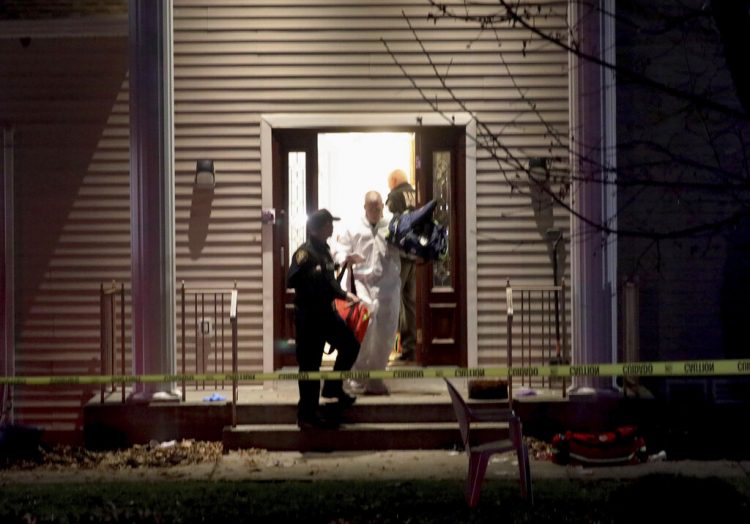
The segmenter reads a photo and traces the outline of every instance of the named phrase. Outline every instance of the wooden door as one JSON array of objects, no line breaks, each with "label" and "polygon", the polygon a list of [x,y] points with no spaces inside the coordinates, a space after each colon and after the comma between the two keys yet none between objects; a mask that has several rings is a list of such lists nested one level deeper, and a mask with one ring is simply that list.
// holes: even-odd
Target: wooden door
[{"label": "wooden door", "polygon": [[418,265],[417,272],[417,361],[424,365],[467,365],[466,332],[466,260],[464,231],[465,227],[465,129],[437,127],[417,129],[416,146],[417,152],[416,159],[417,191],[418,205],[422,205],[435,198],[438,202],[433,218],[448,229],[449,248],[447,256],[444,260]]},{"label": "wooden door", "polygon": [[276,211],[276,218],[274,226],[274,256],[274,369],[297,365],[295,353],[294,302],[294,290],[286,288],[286,279],[291,256],[300,244],[306,240],[305,231],[305,218],[311,212],[317,209],[317,184],[318,176],[317,141],[317,132],[310,130],[274,130],[273,136],[273,205]]}]

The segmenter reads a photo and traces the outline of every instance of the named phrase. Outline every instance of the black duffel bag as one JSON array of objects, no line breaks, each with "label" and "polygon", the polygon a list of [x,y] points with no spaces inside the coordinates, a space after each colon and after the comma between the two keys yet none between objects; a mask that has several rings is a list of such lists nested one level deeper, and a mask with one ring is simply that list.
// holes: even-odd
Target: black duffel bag
[{"label": "black duffel bag", "polygon": [[400,214],[394,215],[389,224],[386,240],[397,247],[412,258],[428,261],[436,260],[446,257],[448,245],[446,228],[434,221],[432,215],[437,204],[437,200],[432,200],[420,208]]}]

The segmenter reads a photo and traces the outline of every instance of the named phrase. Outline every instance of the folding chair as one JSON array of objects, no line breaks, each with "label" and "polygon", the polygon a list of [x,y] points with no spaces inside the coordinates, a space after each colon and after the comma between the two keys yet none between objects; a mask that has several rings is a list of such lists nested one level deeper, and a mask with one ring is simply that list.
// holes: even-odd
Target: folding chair
[{"label": "folding chair", "polygon": [[[473,508],[477,505],[489,458],[493,454],[515,450],[518,462],[521,494],[529,503],[533,503],[532,481],[530,472],[528,450],[523,440],[521,423],[510,407],[504,408],[470,408],[451,382],[445,379],[459,426],[465,451],[469,457],[469,464],[466,488],[466,498],[469,506]],[[509,438],[505,439],[482,443],[474,443],[471,438],[471,422],[509,422]]]}]

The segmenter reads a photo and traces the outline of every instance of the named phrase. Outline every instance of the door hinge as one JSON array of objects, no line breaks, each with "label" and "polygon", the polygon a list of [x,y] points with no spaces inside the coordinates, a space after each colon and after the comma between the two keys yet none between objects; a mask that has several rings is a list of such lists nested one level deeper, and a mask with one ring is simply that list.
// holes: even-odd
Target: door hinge
[{"label": "door hinge", "polygon": [[416,332],[416,343],[418,344],[422,344],[423,335],[422,334],[422,330],[420,327]]}]

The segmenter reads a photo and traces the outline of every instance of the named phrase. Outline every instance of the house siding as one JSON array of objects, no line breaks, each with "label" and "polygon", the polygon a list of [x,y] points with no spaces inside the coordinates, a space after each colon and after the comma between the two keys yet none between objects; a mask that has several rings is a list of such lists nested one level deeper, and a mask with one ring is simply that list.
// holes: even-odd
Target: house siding
[{"label": "house siding", "polygon": [[[228,277],[244,268],[260,275],[260,115],[280,113],[424,113],[433,111],[423,96],[448,113],[469,110],[519,158],[542,156],[567,158],[568,100],[567,55],[554,45],[532,38],[528,30],[506,26],[499,29],[500,49],[493,33],[460,21],[428,19],[428,2],[388,1],[361,3],[272,1],[256,2],[175,1],[175,104],[177,183],[188,189],[195,157],[212,156],[220,172],[216,195],[232,196],[237,207],[223,210],[219,201],[212,212],[231,215],[233,233],[226,232],[224,238],[239,250],[235,265],[227,264],[219,272],[209,263],[203,271]],[[505,279],[517,284],[552,284],[552,268],[545,241],[537,226],[529,197],[512,188],[509,182],[525,175],[511,163],[499,166],[488,151],[477,148],[477,233],[477,241],[478,361],[480,365],[505,364]],[[240,286],[253,316],[242,326],[248,365],[261,366],[261,295],[258,281],[245,279]],[[566,2],[545,2],[556,14],[539,21],[544,31],[565,31]],[[442,86],[410,28],[410,22],[438,69],[466,107],[462,108]],[[555,209],[554,225],[568,233],[568,213]],[[178,257],[178,272],[189,267],[200,277],[198,262]],[[405,76],[380,40],[384,39],[411,78]],[[204,253],[219,252],[210,232]],[[550,135],[550,128],[563,137],[559,144]],[[425,91],[421,95],[412,81]]]},{"label": "house siding", "polygon": [[[15,253],[16,373],[20,375],[81,375],[99,373],[99,286],[114,279],[130,287],[129,136],[127,86],[127,38],[32,38],[26,47],[16,39],[0,39],[0,120],[14,129],[15,209]],[[82,429],[81,407],[99,388],[61,386],[52,388],[16,387],[15,414],[20,422],[43,427],[49,433],[76,433]]]},{"label": "house siding", "polygon": [[[190,286],[239,289],[240,370],[262,369],[263,319],[260,120],[265,113],[432,113],[423,96],[447,113],[472,111],[525,166],[529,157],[546,156],[567,159],[568,101],[567,54],[519,27],[499,26],[500,48],[492,32],[458,21],[428,19],[428,2],[384,0],[378,2],[224,1],[174,0],[174,52],[176,276]],[[127,40],[123,38],[74,39],[50,39],[21,50],[17,40],[1,40],[0,66],[14,75],[0,74],[1,115],[16,126],[17,228],[17,374],[81,374],[98,372],[98,290],[101,282],[124,281],[129,296],[130,250],[128,156]],[[479,365],[505,364],[505,284],[552,284],[552,268],[547,246],[529,197],[518,183],[525,175],[516,163],[496,160],[479,146],[476,161],[476,214],[477,280],[477,324]],[[81,430],[80,406],[99,389],[19,390],[18,416],[24,422],[60,430]],[[210,157],[216,165],[216,188],[209,199],[192,188],[196,161]],[[555,12],[539,21],[544,30],[565,32],[566,2],[542,1]],[[463,107],[442,87],[402,13],[406,16]],[[553,223],[567,235],[569,218],[564,210],[555,209]],[[67,169],[60,169],[63,149],[78,153]],[[380,40],[384,38],[411,78],[406,78]],[[48,217],[51,227],[41,226],[40,216]],[[424,96],[413,87],[412,81],[424,89]]]}]

